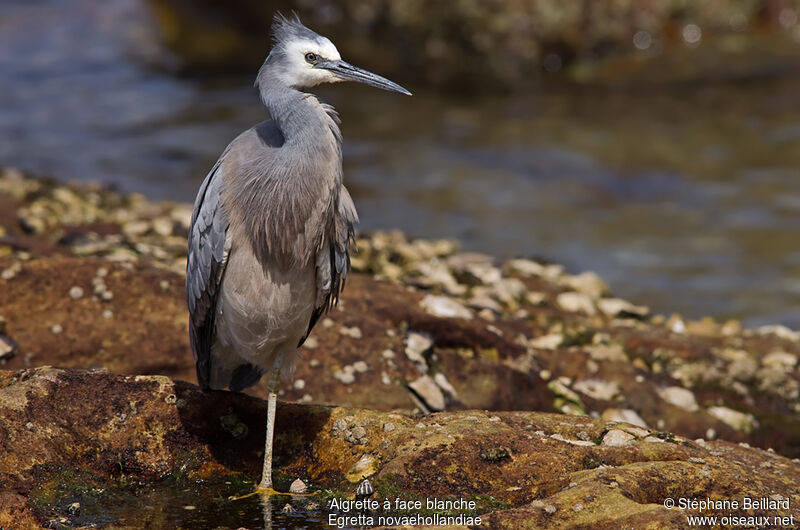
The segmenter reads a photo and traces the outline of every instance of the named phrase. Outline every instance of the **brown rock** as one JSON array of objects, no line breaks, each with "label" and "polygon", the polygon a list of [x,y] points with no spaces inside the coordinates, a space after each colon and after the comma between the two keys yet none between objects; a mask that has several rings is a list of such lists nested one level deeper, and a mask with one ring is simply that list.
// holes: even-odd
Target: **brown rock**
[{"label": "brown rock", "polygon": [[[491,494],[495,506],[482,505],[480,511],[491,528],[669,526],[685,520],[683,511],[663,508],[665,498],[695,497],[730,498],[733,483],[737,496],[768,497],[776,492],[791,499],[800,494],[800,464],[776,454],[723,441],[705,442],[702,446],[678,436],[664,435],[664,443],[651,443],[629,435],[623,444],[570,444],[561,440],[602,440],[606,428],[602,420],[532,412],[462,412],[434,414],[420,419],[366,410],[280,403],[277,417],[276,472],[286,477],[303,477],[320,487],[352,492],[364,472],[370,475],[379,499],[387,495],[473,498]],[[107,487],[97,495],[112,494],[125,476],[134,476],[142,486],[180,472],[196,478],[243,472],[254,479],[260,472],[260,454],[264,433],[264,401],[228,392],[203,392],[193,385],[158,376],[132,376],[45,367],[17,372],[0,371],[0,432],[8,434],[0,439],[0,477],[6,490],[0,497],[0,521],[19,520],[42,525],[55,507],[33,503],[27,493],[79,472],[107,477]],[[248,429],[245,435],[237,438],[224,429],[219,418],[233,412]],[[348,430],[351,424],[363,430],[363,443],[353,445],[335,426]],[[775,510],[771,515],[800,517],[800,507]],[[173,405],[166,402],[169,395],[177,396]],[[383,428],[390,422],[396,429]]]}]

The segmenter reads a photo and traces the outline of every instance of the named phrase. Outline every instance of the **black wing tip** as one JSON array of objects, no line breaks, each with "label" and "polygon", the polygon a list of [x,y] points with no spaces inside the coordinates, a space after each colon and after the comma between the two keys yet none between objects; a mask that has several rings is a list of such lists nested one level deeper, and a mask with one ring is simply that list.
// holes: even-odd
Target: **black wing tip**
[{"label": "black wing tip", "polygon": [[211,390],[210,383],[210,367],[207,363],[197,362],[196,365],[196,369],[198,382],[198,386],[204,391]]},{"label": "black wing tip", "polygon": [[313,310],[306,333],[300,340],[297,346],[299,348],[302,346],[310,334],[312,330],[320,318],[325,312],[327,309],[327,304]]},{"label": "black wing tip", "polygon": [[211,350],[213,327],[213,319],[211,323],[207,322],[200,326],[196,326],[190,319],[190,344],[195,363],[198,384],[202,390],[210,390],[211,358]]}]

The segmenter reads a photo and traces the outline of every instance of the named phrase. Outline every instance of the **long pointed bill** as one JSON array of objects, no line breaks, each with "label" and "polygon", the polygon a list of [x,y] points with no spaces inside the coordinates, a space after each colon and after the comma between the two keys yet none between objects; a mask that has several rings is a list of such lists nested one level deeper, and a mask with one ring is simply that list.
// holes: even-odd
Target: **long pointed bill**
[{"label": "long pointed bill", "polygon": [[325,69],[330,71],[343,80],[349,80],[359,82],[385,90],[399,93],[407,95],[413,95],[408,90],[397,84],[383,77],[352,65],[342,60],[335,60],[317,64],[316,67]]}]

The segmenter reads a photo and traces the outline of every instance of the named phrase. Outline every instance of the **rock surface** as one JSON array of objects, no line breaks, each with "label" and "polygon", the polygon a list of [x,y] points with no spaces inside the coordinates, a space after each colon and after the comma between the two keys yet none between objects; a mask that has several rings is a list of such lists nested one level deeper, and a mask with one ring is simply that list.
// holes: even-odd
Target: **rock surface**
[{"label": "rock surface", "polygon": [[265,33],[276,10],[299,13],[306,24],[332,39],[344,57],[396,79],[432,85],[449,85],[460,90],[470,87],[479,90],[524,87],[524,82],[544,75],[563,74],[579,82],[629,83],[637,78],[647,82],[748,77],[783,71],[797,71],[794,59],[800,27],[797,23],[797,2],[718,0],[714,2],[686,2],[682,0],[618,0],[614,2],[564,2],[559,0],[471,2],[372,1],[346,0],[322,3],[303,0],[282,0],[266,3],[243,0],[222,3],[211,0],[149,0],[164,44],[172,53],[184,70],[206,72],[212,68],[229,69],[237,65],[248,72],[263,60]]},{"label": "rock surface", "polygon": [[[571,276],[560,267],[523,259],[501,262],[487,256],[459,252],[454,241],[409,241],[401,233],[377,233],[359,240],[360,250],[339,307],[321,320],[304,347],[294,383],[283,389],[276,465],[289,484],[298,477],[315,489],[346,490],[367,475],[381,494],[491,496],[480,508],[497,527],[675,525],[686,513],[661,507],[665,496],[795,495],[799,476],[794,458],[800,456],[800,335],[779,325],[749,331],[738,324],[649,315],[645,308],[612,297],[600,279],[590,274]],[[0,379],[0,526],[34,527],[71,514],[51,493],[68,487],[67,475],[86,472],[96,480],[159,482],[181,470],[192,477],[242,474],[253,480],[259,472],[264,403],[252,397],[225,392],[203,393],[189,383],[196,380],[188,340],[182,275],[187,206],[123,196],[97,187],[66,187],[6,171],[0,173],[0,369]],[[431,301],[460,309],[459,314],[431,314]],[[263,397],[264,388],[257,386],[250,393]]]},{"label": "rock surface", "polygon": [[[495,412],[473,411],[434,414],[420,418],[360,409],[281,403],[277,413],[276,475],[301,478],[319,488],[353,492],[362,475],[370,476],[378,497],[492,499],[483,516],[492,528],[573,527],[586,524],[598,528],[683,526],[688,512],[664,508],[665,498],[789,497],[794,501],[800,493],[800,464],[775,453],[722,441],[696,442],[659,431],[576,416],[530,412]],[[264,433],[265,402],[242,394],[200,391],[196,386],[159,376],[126,376],[103,371],[67,370],[44,367],[14,372],[0,370],[0,480],[4,491],[0,505],[0,524],[34,529],[50,520],[70,520],[70,512],[38,501],[65,476],[89,476],[112,485],[133,477],[140,483],[156,482],[179,472],[199,481],[208,475],[242,473],[257,477]],[[758,510],[752,513],[800,517],[800,510],[793,501],[788,509]],[[726,515],[724,509],[704,513]]]}]

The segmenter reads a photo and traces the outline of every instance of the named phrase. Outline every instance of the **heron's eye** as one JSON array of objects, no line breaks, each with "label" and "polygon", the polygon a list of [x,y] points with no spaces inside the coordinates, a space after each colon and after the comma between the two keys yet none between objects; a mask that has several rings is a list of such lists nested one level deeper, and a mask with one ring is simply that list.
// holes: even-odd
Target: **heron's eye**
[{"label": "heron's eye", "polygon": [[315,64],[318,60],[318,56],[315,54],[310,52],[305,54],[305,59],[308,63],[313,64]]}]

